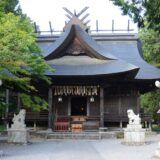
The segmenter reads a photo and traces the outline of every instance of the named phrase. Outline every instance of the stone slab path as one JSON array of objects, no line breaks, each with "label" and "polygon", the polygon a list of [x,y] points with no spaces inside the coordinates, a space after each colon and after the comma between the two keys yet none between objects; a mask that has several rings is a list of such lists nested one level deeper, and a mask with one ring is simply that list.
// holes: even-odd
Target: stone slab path
[{"label": "stone slab path", "polygon": [[160,142],[160,135],[154,135],[147,137],[147,142],[145,145],[139,146],[127,146],[121,143],[123,141],[119,139],[115,139],[93,140],[48,140],[36,139],[32,140],[32,143],[27,145],[17,145],[9,144],[2,142],[0,144],[0,151],[2,151],[4,155],[0,155],[0,160],[152,160],[156,149],[158,146],[158,139]]}]

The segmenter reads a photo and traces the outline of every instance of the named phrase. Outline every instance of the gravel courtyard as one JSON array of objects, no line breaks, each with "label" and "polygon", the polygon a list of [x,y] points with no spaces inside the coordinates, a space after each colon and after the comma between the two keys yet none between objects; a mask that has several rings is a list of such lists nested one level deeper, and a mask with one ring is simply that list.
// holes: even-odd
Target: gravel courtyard
[{"label": "gravel courtyard", "polygon": [[9,144],[1,142],[0,145],[0,151],[4,153],[4,156],[0,156],[0,160],[151,160],[155,159],[153,158],[155,150],[158,146],[158,139],[160,142],[160,135],[153,135],[148,137],[147,138],[147,142],[145,145],[139,146],[127,146],[121,143],[123,141],[120,139],[116,139],[92,140],[33,140],[31,144],[25,145],[17,145]]}]

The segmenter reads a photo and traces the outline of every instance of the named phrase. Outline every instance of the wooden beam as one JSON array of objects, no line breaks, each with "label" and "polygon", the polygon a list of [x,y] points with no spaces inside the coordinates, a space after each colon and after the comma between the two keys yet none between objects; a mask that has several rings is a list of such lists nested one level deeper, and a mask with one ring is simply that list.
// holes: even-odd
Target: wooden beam
[{"label": "wooden beam", "polygon": [[122,105],[121,95],[119,95],[118,100],[118,110],[120,117],[122,113],[122,107],[121,109]]},{"label": "wooden beam", "polygon": [[71,21],[72,17],[67,14],[64,15],[69,18]]},{"label": "wooden beam", "polygon": [[82,18],[81,17],[81,21],[84,21],[90,14],[89,13],[87,14]]},{"label": "wooden beam", "polygon": [[84,23],[86,25],[91,21],[89,20]]},{"label": "wooden beam", "polygon": [[127,29],[129,33],[130,30],[130,20],[128,20],[128,24]]},{"label": "wooden beam", "polygon": [[35,33],[38,33],[36,22],[32,23],[34,24]]},{"label": "wooden beam", "polygon": [[51,34],[52,34],[53,30],[51,21],[49,21],[49,25]]},{"label": "wooden beam", "polygon": [[97,33],[99,29],[98,28],[98,20],[96,20],[96,31]]},{"label": "wooden beam", "polygon": [[[6,119],[8,117],[9,105],[9,91],[10,90],[6,89],[6,104],[5,117]],[[6,123],[6,125],[7,125],[7,124]]]},{"label": "wooden beam", "polygon": [[52,90],[53,89],[49,88],[48,95],[48,129],[52,129],[52,109],[53,99],[53,95]]},{"label": "wooden beam", "polygon": [[71,116],[71,97],[69,95],[68,100],[68,116]]},{"label": "wooden beam", "polygon": [[65,7],[62,8],[72,17],[76,16],[75,15]]},{"label": "wooden beam", "polygon": [[91,98],[87,97],[87,116],[90,116],[90,99]]},{"label": "wooden beam", "polygon": [[114,32],[114,20],[112,20],[112,32]]},{"label": "wooden beam", "polygon": [[141,113],[140,112],[140,94],[138,90],[137,92],[137,114]]},{"label": "wooden beam", "polygon": [[100,127],[104,127],[104,90],[101,86],[100,89]]},{"label": "wooden beam", "polygon": [[77,17],[78,17],[84,13],[89,7],[86,7],[80,11],[77,15]]}]

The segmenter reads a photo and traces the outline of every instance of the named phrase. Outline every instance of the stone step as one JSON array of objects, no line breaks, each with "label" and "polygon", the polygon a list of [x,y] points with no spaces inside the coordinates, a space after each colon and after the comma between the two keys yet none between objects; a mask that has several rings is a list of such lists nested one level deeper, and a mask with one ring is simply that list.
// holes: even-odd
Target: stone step
[{"label": "stone step", "polygon": [[52,133],[47,135],[47,139],[94,139],[92,140],[101,139],[112,138],[116,137],[116,133],[112,132],[94,132],[96,133],[92,132],[88,132],[90,133],[85,132],[81,133],[73,133],[69,132],[71,133]]},{"label": "stone step", "polygon": [[48,134],[46,138],[49,139],[91,139],[95,140],[100,138],[98,133],[84,134],[86,133],[63,133],[65,134],[59,133],[51,133],[53,134]]},{"label": "stone step", "polygon": [[146,135],[150,135],[149,136],[153,135],[157,135],[158,133],[151,131],[146,131]]},{"label": "stone step", "polygon": [[116,133],[114,132],[83,132],[79,133],[65,132],[32,132],[30,133],[32,137],[36,137],[39,138],[37,137],[48,139],[85,139],[94,140],[103,139],[112,138],[116,137]]}]

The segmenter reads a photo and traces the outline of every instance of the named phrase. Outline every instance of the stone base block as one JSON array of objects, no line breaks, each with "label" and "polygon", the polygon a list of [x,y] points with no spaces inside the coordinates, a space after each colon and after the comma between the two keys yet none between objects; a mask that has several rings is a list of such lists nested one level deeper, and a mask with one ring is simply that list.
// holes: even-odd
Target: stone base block
[{"label": "stone base block", "polygon": [[160,149],[157,149],[155,152],[155,157],[159,158],[160,160]]},{"label": "stone base block", "polygon": [[158,144],[158,147],[156,151],[155,152],[155,157],[159,158],[160,160],[160,141]]},{"label": "stone base block", "polygon": [[143,145],[145,142],[145,129],[134,129],[132,130],[131,128],[127,129],[129,128],[125,129],[124,130],[124,143],[130,145]]},{"label": "stone base block", "polygon": [[12,129],[8,129],[8,143],[17,143],[24,144],[28,143],[29,139],[29,133],[26,129],[24,130],[18,130]]},{"label": "stone base block", "polygon": [[140,124],[135,124],[137,125],[133,124],[128,124],[126,129],[123,130],[127,130],[130,131],[128,130],[135,131],[140,131],[138,130],[142,129],[142,125]]}]

